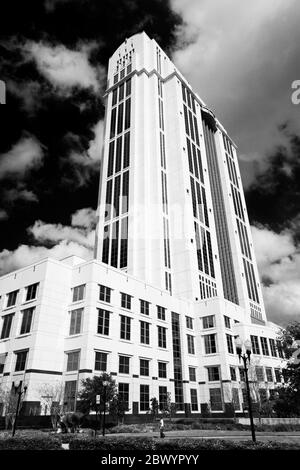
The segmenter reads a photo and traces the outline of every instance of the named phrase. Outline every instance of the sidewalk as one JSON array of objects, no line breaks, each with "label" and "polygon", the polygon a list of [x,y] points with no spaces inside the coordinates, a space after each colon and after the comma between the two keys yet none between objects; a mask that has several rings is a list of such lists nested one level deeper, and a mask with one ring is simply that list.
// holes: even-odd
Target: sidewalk
[{"label": "sidewalk", "polygon": [[[191,439],[224,439],[247,440],[252,440],[251,431],[242,431],[236,430],[232,431],[224,430],[174,430],[172,431],[165,431],[166,439],[190,438]],[[294,432],[272,432],[268,431],[266,432],[256,432],[257,440],[269,440],[285,442],[290,442],[290,439],[300,441],[300,431]],[[110,438],[124,437],[122,438],[133,437],[147,437],[160,438],[159,431],[149,431],[151,432],[137,433],[126,433],[106,434],[106,437]]]}]

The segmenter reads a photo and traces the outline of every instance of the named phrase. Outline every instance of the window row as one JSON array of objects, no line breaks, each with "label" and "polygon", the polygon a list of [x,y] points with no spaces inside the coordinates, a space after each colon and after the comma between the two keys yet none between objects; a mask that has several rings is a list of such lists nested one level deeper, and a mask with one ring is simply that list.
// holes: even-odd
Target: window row
[{"label": "window row", "polygon": [[251,341],[252,349],[253,354],[268,356],[270,356],[284,358],[281,342],[277,340],[271,338],[267,339],[266,337],[260,337],[253,335],[250,336]]},{"label": "window row", "polygon": [[[33,320],[33,315],[36,308],[32,307],[21,311],[21,317],[20,326],[18,334],[21,335],[30,333],[32,328]],[[2,316],[2,323],[1,334],[0,339],[8,339],[10,336],[14,317],[16,313],[7,314]]]},{"label": "window row", "polygon": [[[36,299],[37,297],[39,283],[36,283],[25,287],[22,298],[21,303],[31,301]],[[20,290],[17,290],[10,292],[5,295],[5,301],[4,308],[8,308],[13,307],[16,305],[18,297]]]}]

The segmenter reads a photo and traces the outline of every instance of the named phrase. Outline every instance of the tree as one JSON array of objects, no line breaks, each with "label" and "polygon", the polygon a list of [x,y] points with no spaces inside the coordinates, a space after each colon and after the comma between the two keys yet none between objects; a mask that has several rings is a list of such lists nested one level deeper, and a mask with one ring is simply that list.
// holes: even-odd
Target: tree
[{"label": "tree", "polygon": [[110,415],[114,417],[118,423],[121,421],[122,425],[124,421],[125,412],[129,410],[127,402],[123,400],[121,396],[118,394],[114,396],[110,402],[110,408],[109,406]]},{"label": "tree", "polygon": [[46,383],[42,384],[38,390],[41,398],[42,410],[45,415],[50,414],[52,426],[54,431],[58,430],[57,429],[59,418],[63,410],[63,403],[64,387],[63,382],[59,381],[53,383]]},{"label": "tree", "polygon": [[[104,409],[104,401],[107,403],[112,402],[111,401],[117,393],[117,389],[115,381],[110,374],[103,372],[100,376],[96,376],[81,381],[81,389],[78,394],[78,397],[80,401],[78,407],[83,413],[88,413],[92,410],[94,411],[98,411],[99,407],[96,402],[96,396],[100,394],[100,410],[103,411]],[[108,382],[108,386],[104,387],[103,384],[104,381]]]},{"label": "tree", "polygon": [[[5,418],[5,429],[13,428],[16,416],[18,398],[18,394],[13,391],[12,389],[8,388],[0,387],[0,401],[3,405],[3,410]],[[21,409],[22,404],[24,397],[23,393],[20,398],[20,405],[19,409]]]},{"label": "tree", "polygon": [[159,409],[159,405],[158,401],[156,397],[154,397],[150,399],[150,413],[152,417],[152,421],[156,421],[155,420],[158,415]]},{"label": "tree", "polygon": [[300,363],[299,359],[300,347],[300,322],[296,321],[288,325],[282,332],[280,339],[282,346],[282,350],[286,358],[288,359],[286,367],[283,369],[282,373],[285,383],[276,389],[278,395],[274,403],[274,410],[278,417],[296,417],[300,416]]}]

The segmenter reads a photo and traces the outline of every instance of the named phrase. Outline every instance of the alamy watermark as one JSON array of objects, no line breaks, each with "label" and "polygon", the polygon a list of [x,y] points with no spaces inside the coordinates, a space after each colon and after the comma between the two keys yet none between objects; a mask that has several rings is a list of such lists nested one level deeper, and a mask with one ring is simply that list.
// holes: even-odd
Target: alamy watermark
[{"label": "alamy watermark", "polygon": [[6,86],[4,81],[0,80],[0,104],[6,104]]},{"label": "alamy watermark", "polygon": [[298,105],[300,104],[300,80],[296,80],[292,82],[291,87],[291,88],[295,90],[292,94],[291,96],[291,100],[293,104]]}]

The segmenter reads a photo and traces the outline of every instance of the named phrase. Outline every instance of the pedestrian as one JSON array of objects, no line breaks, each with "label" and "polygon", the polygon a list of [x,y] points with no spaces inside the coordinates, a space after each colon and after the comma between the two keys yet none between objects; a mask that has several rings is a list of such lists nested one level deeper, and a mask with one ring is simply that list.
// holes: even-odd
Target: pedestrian
[{"label": "pedestrian", "polygon": [[160,437],[163,438],[165,437],[164,430],[164,421],[162,417],[160,420]]}]

